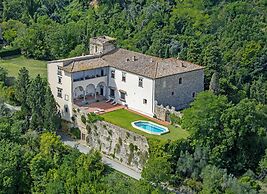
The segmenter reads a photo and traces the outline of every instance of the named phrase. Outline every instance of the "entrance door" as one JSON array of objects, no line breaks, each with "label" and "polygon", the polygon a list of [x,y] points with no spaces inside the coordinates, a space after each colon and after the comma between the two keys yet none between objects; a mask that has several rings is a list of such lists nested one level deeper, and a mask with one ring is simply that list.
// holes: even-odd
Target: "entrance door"
[{"label": "entrance door", "polygon": [[100,95],[104,96],[104,89],[102,85],[100,88]]}]

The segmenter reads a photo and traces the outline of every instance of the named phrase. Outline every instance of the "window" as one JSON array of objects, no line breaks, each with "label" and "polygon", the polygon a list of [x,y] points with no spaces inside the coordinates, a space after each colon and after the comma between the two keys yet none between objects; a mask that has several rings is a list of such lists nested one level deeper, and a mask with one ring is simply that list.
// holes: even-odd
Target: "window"
[{"label": "window", "polygon": [[115,90],[111,88],[110,89],[110,97],[115,97]]},{"label": "window", "polygon": [[101,69],[101,76],[104,76],[104,71],[105,70]]},{"label": "window", "polygon": [[172,92],[172,97],[174,94],[174,92]]},{"label": "window", "polygon": [[84,140],[85,140],[85,134],[83,132],[82,135],[81,139]]},{"label": "window", "polygon": [[57,89],[57,97],[63,98],[62,97],[62,90],[64,89],[58,88]]},{"label": "window", "polygon": [[111,78],[115,79],[115,70],[111,70]]},{"label": "window", "polygon": [[62,84],[62,77],[58,76],[58,83],[61,84]]},{"label": "window", "polygon": [[182,78],[179,78],[179,84],[182,84]]},{"label": "window", "polygon": [[147,104],[147,99],[143,99],[143,104]]},{"label": "window", "polygon": [[122,81],[125,82],[126,82],[126,73],[124,72],[122,72]]},{"label": "window", "polygon": [[65,112],[68,113],[68,106],[66,104],[64,107]]},{"label": "window", "polygon": [[60,66],[58,66],[58,69],[57,74],[61,76],[62,76],[62,69],[61,71]]},{"label": "window", "polygon": [[120,100],[125,102],[126,100],[126,92],[120,91]]},{"label": "window", "polygon": [[192,94],[193,99],[194,97],[195,99],[196,94],[194,91]]},{"label": "window", "polygon": [[69,99],[69,95],[66,94],[65,96],[65,100],[68,101]]},{"label": "window", "polygon": [[164,89],[166,86],[166,80],[164,80],[162,86]]},{"label": "window", "polygon": [[138,85],[139,87],[143,87],[143,78],[139,77],[139,81]]}]

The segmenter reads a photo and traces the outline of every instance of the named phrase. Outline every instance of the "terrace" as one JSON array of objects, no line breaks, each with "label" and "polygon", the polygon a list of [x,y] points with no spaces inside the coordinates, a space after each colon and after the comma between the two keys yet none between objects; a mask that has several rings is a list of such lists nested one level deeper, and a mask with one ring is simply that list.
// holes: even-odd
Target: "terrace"
[{"label": "terrace", "polygon": [[[91,113],[102,114],[110,112],[121,109],[126,108],[122,105],[116,104],[111,104],[111,102],[106,102],[106,101],[105,99],[104,101],[102,96],[97,97],[97,99],[102,99],[96,102],[95,99],[91,99],[93,102],[83,105],[81,101],[80,103],[76,101],[74,104],[74,108],[78,108],[79,109],[83,112],[87,114],[87,113]],[[90,97],[87,101],[87,102],[90,101]]]},{"label": "terrace", "polygon": [[[104,120],[113,124],[121,127],[146,137],[161,140],[176,140],[186,138],[190,135],[189,132],[178,127],[176,127],[166,122],[163,122],[154,118],[151,118],[133,111],[125,109],[120,109],[111,112],[105,113],[101,115],[104,119]],[[155,123],[166,126],[169,130],[171,132],[161,135],[154,135],[146,133],[135,128],[131,125],[131,123],[138,120],[142,120],[155,122]]]}]

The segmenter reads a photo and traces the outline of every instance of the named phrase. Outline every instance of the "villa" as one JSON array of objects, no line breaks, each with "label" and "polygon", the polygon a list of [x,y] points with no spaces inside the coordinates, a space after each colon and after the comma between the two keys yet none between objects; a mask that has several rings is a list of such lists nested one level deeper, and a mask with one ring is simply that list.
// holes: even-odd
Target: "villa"
[{"label": "villa", "polygon": [[174,58],[165,59],[147,55],[115,47],[115,39],[105,36],[90,38],[90,54],[83,56],[53,61],[48,63],[48,80],[53,94],[60,108],[61,114],[63,119],[70,121],[73,115],[73,108],[79,107],[90,112],[104,112],[109,109],[123,107],[127,108],[151,117],[155,116],[155,107],[159,105],[172,107],[177,110],[187,107],[193,100],[197,93],[204,90],[204,68],[198,65],[185,61]]}]

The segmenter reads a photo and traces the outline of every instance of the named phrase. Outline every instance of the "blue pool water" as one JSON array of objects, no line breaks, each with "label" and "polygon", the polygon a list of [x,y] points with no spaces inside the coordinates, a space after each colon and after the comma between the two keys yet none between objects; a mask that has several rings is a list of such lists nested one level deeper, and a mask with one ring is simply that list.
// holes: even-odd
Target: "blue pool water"
[{"label": "blue pool water", "polygon": [[137,121],[132,123],[133,127],[134,127],[145,132],[152,134],[160,135],[168,132],[169,131],[167,127],[162,126],[152,122],[146,121]]}]

